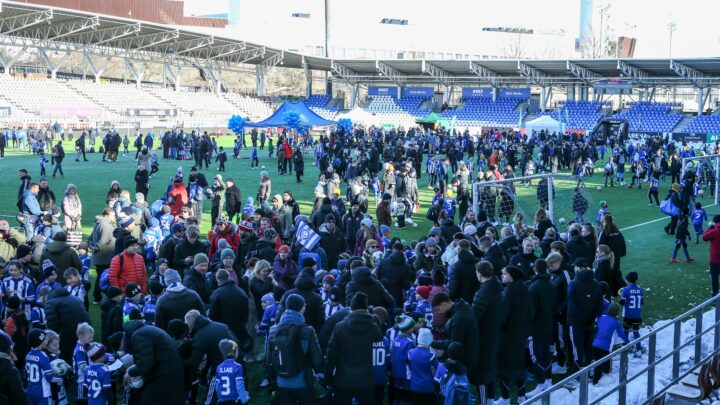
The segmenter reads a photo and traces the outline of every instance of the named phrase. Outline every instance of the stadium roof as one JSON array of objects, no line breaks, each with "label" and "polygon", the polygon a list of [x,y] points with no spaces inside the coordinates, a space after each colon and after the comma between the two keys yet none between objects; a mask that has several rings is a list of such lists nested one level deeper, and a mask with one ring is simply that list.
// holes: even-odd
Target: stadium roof
[{"label": "stadium roof", "polygon": [[436,61],[414,60],[334,60],[285,51],[239,40],[200,32],[191,28],[176,27],[53,7],[3,1],[0,5],[0,45],[43,48],[50,51],[69,52],[83,52],[110,57],[127,57],[133,59],[158,62],[165,60],[175,65],[193,67],[206,66],[231,71],[241,63],[270,67],[281,64],[285,67],[333,72],[334,79],[353,84],[379,84],[414,85],[435,83],[466,86],[479,85],[506,86],[590,84],[596,81],[611,78],[624,78],[639,86],[667,86],[690,85],[701,87],[720,85],[720,58],[666,59],[497,60],[440,60]]}]

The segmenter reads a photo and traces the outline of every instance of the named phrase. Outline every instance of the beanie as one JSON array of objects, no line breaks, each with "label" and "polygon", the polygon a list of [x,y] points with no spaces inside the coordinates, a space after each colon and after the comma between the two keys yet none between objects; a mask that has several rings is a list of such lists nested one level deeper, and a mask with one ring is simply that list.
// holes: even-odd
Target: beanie
[{"label": "beanie", "polygon": [[331,285],[334,285],[335,281],[335,277],[332,277],[334,276],[327,274],[329,275],[325,275],[322,279],[322,283],[327,283]]},{"label": "beanie", "polygon": [[131,298],[142,292],[141,287],[138,285],[134,283],[128,283],[125,288],[125,294],[126,298]]},{"label": "beanie", "polygon": [[217,244],[218,250],[218,251],[222,252],[224,249],[228,248],[228,243],[226,239],[223,238],[219,240]]},{"label": "beanie", "polygon": [[421,286],[431,286],[432,284],[432,279],[429,275],[423,274],[419,276],[418,277],[418,285]]},{"label": "beanie", "polygon": [[17,258],[22,258],[28,255],[29,254],[31,254],[32,250],[29,245],[23,244],[19,246],[18,247],[16,253]]},{"label": "beanie", "polygon": [[367,294],[361,292],[357,292],[353,297],[351,301],[351,309],[352,311],[359,310],[367,310],[368,306]]},{"label": "beanie", "polygon": [[235,259],[235,254],[232,249],[226,248],[222,250],[221,255],[221,260],[223,260],[227,257],[233,257],[231,258]]},{"label": "beanie", "polygon": [[366,249],[370,248],[372,246],[377,246],[378,244],[376,240],[374,239],[370,239],[366,241],[365,246]]},{"label": "beanie", "polygon": [[396,322],[401,332],[406,332],[413,328],[415,325],[415,321],[410,317],[405,315],[401,315],[396,318]]},{"label": "beanie", "polygon": [[290,251],[290,250],[289,246],[285,245],[281,245],[278,251],[281,252],[289,253]]},{"label": "beanie", "polygon": [[182,320],[178,319],[174,319],[168,322],[168,331],[171,336],[176,339],[180,339],[187,335],[188,331],[188,327]]},{"label": "beanie", "polygon": [[51,260],[47,259],[45,259],[42,264],[42,268],[43,276],[46,279],[54,273],[58,274],[57,273],[57,269],[56,267]]},{"label": "beanie", "polygon": [[329,300],[332,301],[340,301],[342,298],[342,291],[339,287],[335,286],[330,289],[329,296]]},{"label": "beanie", "polygon": [[52,239],[55,241],[62,242],[67,242],[67,236],[65,232],[61,231],[55,234]]},{"label": "beanie", "polygon": [[382,224],[384,225],[380,225],[380,233],[381,235],[385,235],[387,233],[391,231],[391,229],[389,226]]},{"label": "beanie", "polygon": [[621,310],[621,306],[616,302],[614,302],[610,304],[608,311],[608,315],[615,317],[616,317],[620,314]]},{"label": "beanie", "polygon": [[208,256],[203,253],[199,253],[195,255],[193,259],[193,266],[196,266],[203,263],[208,263],[209,261]]},{"label": "beanie", "polygon": [[432,332],[427,328],[421,328],[418,333],[417,340],[417,344],[420,346],[426,346],[426,347],[431,345],[433,340]]},{"label": "beanie", "polygon": [[367,218],[362,219],[361,224],[369,228],[372,227],[373,223],[371,219],[366,217]]},{"label": "beanie", "polygon": [[452,341],[448,346],[447,353],[446,353],[449,358],[455,360],[461,360],[463,356],[463,352],[464,352],[462,343],[456,341]]},{"label": "beanie", "polygon": [[11,295],[13,296],[8,297],[6,303],[6,304],[7,309],[13,310],[17,310],[20,306],[21,305],[21,301],[20,297],[16,295]]},{"label": "beanie", "polygon": [[152,294],[158,296],[162,294],[164,288],[162,284],[160,282],[156,281],[151,281],[153,282],[150,282],[148,287],[151,293]]},{"label": "beanie", "polygon": [[422,297],[424,299],[428,299],[429,295],[430,295],[431,287],[426,285],[422,286],[420,286],[416,288],[416,293]]},{"label": "beanie", "polygon": [[180,283],[181,281],[179,274],[176,270],[171,269],[167,269],[164,276],[165,276],[165,282],[168,286],[174,283]]},{"label": "beanie", "polygon": [[286,305],[285,305],[288,310],[299,311],[305,306],[305,299],[301,296],[297,294],[292,294],[287,297],[286,301]]},{"label": "beanie", "polygon": [[272,292],[271,292],[264,294],[261,299],[261,303],[267,303],[268,305],[272,305],[276,303],[276,301]]},{"label": "beanie", "polygon": [[113,286],[111,286],[106,289],[105,294],[108,298],[108,299],[112,299],[118,296],[122,295],[122,291],[117,287]]},{"label": "beanie", "polygon": [[9,335],[7,335],[4,331],[0,331],[0,352],[7,353],[9,353],[13,345],[13,342]]},{"label": "beanie", "polygon": [[86,351],[89,358],[93,362],[98,360],[104,356],[106,352],[105,346],[99,343],[90,343],[87,348]]},{"label": "beanie", "polygon": [[45,341],[47,337],[47,333],[43,330],[39,329],[32,329],[27,336],[29,346],[33,348],[37,348],[39,346]]},{"label": "beanie", "polygon": [[522,280],[524,278],[524,274],[523,273],[518,267],[510,265],[505,267],[505,271],[512,277],[514,281]]}]

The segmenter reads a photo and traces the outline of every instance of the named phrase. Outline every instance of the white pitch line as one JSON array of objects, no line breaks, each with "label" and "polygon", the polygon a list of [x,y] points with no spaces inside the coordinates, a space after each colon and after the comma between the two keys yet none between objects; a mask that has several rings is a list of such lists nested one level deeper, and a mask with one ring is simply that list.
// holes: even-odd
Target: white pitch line
[{"label": "white pitch line", "polygon": [[[634,225],[624,228],[620,229],[620,231],[624,231],[628,230],[647,225],[653,223],[665,220],[666,220],[670,217],[665,216],[667,217],[660,218],[642,223]],[[714,204],[710,204],[702,207],[703,208],[714,206]]]}]

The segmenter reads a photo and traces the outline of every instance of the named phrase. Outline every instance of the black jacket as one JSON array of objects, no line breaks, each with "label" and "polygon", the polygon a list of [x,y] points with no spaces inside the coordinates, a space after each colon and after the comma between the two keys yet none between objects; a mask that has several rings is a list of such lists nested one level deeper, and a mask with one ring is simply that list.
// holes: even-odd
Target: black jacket
[{"label": "black jacket", "polygon": [[252,257],[256,257],[260,260],[266,260],[271,263],[273,263],[276,255],[276,253],[274,249],[275,245],[275,240],[270,240],[264,237],[260,237],[255,243],[253,249],[246,252],[245,256],[245,260],[246,260]]},{"label": "black jacket", "polygon": [[393,251],[389,256],[380,261],[376,271],[376,277],[395,300],[397,305],[403,302],[403,291],[409,289],[412,277],[412,271],[406,260],[405,255],[401,252]]},{"label": "black jacket", "polygon": [[508,265],[512,265],[518,267],[522,272],[526,281],[532,278],[533,273],[533,269],[536,258],[532,252],[528,254],[521,252],[512,257],[508,263]]},{"label": "black jacket", "polygon": [[203,302],[196,292],[185,288],[176,291],[170,290],[166,290],[159,298],[156,305],[155,322],[155,326],[167,331],[167,326],[170,321],[174,319],[184,320],[185,314],[192,309],[196,309],[202,313],[205,311]]},{"label": "black jacket", "polygon": [[49,294],[45,309],[47,321],[47,327],[60,335],[60,344],[61,358],[72,365],[72,356],[77,340],[76,332],[77,326],[81,323],[86,322],[90,323],[90,318],[84,307],[83,302],[75,297],[71,296],[69,292],[62,288],[55,288]]},{"label": "black jacket", "polygon": [[230,339],[237,342],[237,337],[232,333],[227,325],[218,322],[212,321],[201,315],[196,320],[191,334],[192,340],[192,352],[189,363],[197,368],[205,357],[207,366],[213,374],[218,365],[225,359],[221,353],[218,344],[222,339]]},{"label": "black jacket", "polygon": [[551,281],[555,289],[556,299],[558,304],[556,313],[556,317],[560,317],[559,321],[563,323],[567,322],[567,305],[568,287],[573,278],[573,274],[569,271],[561,266],[557,271],[550,271]]},{"label": "black jacket", "polygon": [[506,260],[510,260],[510,258],[516,254],[521,252],[521,247],[517,237],[513,234],[506,238],[502,239],[499,243],[500,248],[502,249],[505,254]]},{"label": "black jacket", "polygon": [[[295,281],[295,288],[285,292],[281,300],[281,307],[284,312],[285,302],[288,296],[292,294],[297,294],[303,297],[306,305],[304,313],[305,322],[314,328],[316,332],[320,330],[324,322],[324,314],[323,301],[319,294],[314,292],[315,286],[314,279],[314,275],[312,271],[304,268],[303,270]],[[282,312],[278,311],[278,319]]]},{"label": "black jacket", "polygon": [[500,335],[500,327],[506,315],[507,309],[502,297],[503,286],[497,278],[492,279],[481,283],[474,297],[472,305],[472,310],[475,316],[478,326],[478,330],[483,332],[478,335],[478,365],[482,365],[478,370],[477,381],[472,382],[478,384],[483,384],[495,382],[498,358],[498,350]]},{"label": "black jacket", "polygon": [[478,365],[479,337],[479,331],[476,317],[467,302],[461,299],[454,303],[451,309],[446,315],[448,320],[445,325],[446,339],[441,341],[433,341],[432,348],[446,350],[451,342],[458,342],[463,345],[464,353],[468,376],[471,383],[476,383],[480,366]]},{"label": "black jacket", "polygon": [[525,378],[525,363],[524,352],[529,324],[534,312],[527,287],[521,280],[516,280],[505,286],[502,295],[502,300],[507,307],[507,315],[501,327],[501,336],[499,349],[498,370],[500,378],[510,381]]},{"label": "black jacket", "polygon": [[360,228],[361,222],[364,217],[362,211],[358,210],[357,214],[353,214],[351,209],[343,216],[342,221],[342,225],[346,239],[347,246],[355,246],[357,232]]},{"label": "black jacket", "polygon": [[234,183],[233,186],[227,188],[225,192],[225,198],[226,210],[229,217],[239,213],[242,211],[242,207],[241,194],[239,188]]},{"label": "black jacket", "polygon": [[122,332],[123,317],[122,310],[122,305],[106,297],[100,302],[100,307],[102,311],[101,318],[101,324],[102,328],[101,335],[101,344],[108,346],[108,338],[113,334],[117,332]]},{"label": "black jacket", "polygon": [[206,277],[197,272],[197,270],[193,267],[187,271],[185,276],[183,279],[183,285],[187,288],[196,292],[200,297],[203,303],[207,305],[210,301],[210,297],[211,291],[208,284]]},{"label": "black jacket", "polygon": [[606,232],[604,229],[600,234],[598,238],[598,244],[603,244],[607,245],[613,253],[615,261],[614,262],[614,269],[618,271],[620,270],[620,262],[621,258],[626,256],[626,243],[624,237],[620,231],[618,230],[611,232]]},{"label": "black jacket", "polygon": [[461,298],[467,302],[472,302],[480,284],[477,278],[475,267],[477,261],[473,255],[468,251],[461,250],[458,254],[458,260],[453,266],[448,285],[450,298],[454,301]]},{"label": "black jacket", "polygon": [[335,326],[343,320],[352,312],[350,307],[343,307],[328,318],[325,321],[322,327],[318,333],[317,332],[318,341],[324,354],[327,350],[327,348],[330,338],[334,331]]},{"label": "black jacket", "polygon": [[358,388],[373,389],[374,382],[373,377],[373,342],[382,341],[383,333],[374,321],[371,314],[366,310],[355,310],[342,321],[336,325],[328,345],[326,359],[326,376],[332,376],[334,386],[339,388],[350,389]]},{"label": "black jacket", "polygon": [[327,258],[329,269],[336,269],[339,255],[346,250],[346,240],[343,232],[337,222],[333,232],[330,232],[324,224],[320,226],[319,234],[320,236],[320,245],[325,251]]},{"label": "black jacket", "polygon": [[0,358],[0,403],[18,405],[28,405],[28,398],[24,390],[20,372],[10,360],[4,358]]},{"label": "black jacket", "polygon": [[144,324],[140,321],[131,321],[124,325],[125,331],[126,351],[133,356],[135,366],[131,376],[142,376],[144,381],[140,404],[180,404],[184,403],[183,392],[183,385],[184,379],[183,364],[178,352],[177,345],[169,335],[160,328]]},{"label": "black jacket", "polygon": [[528,283],[528,288],[533,310],[533,316],[530,323],[529,335],[535,340],[549,344],[552,342],[552,334],[553,320],[558,306],[556,290],[551,280],[550,274],[544,273],[542,274],[536,274]]},{"label": "black jacket", "polygon": [[567,251],[570,257],[570,262],[574,262],[578,258],[584,258],[590,263],[594,260],[595,252],[589,247],[581,235],[576,235],[569,240],[566,244]]},{"label": "black jacket", "polygon": [[443,240],[447,242],[452,241],[456,233],[462,233],[462,230],[454,223],[453,219],[449,218],[441,221],[440,224],[441,236]]},{"label": "black jacket", "polygon": [[232,281],[228,281],[217,288],[211,295],[209,309],[209,318],[214,321],[222,323],[228,326],[235,336],[239,339],[238,343],[242,343],[246,338],[246,332],[245,325],[248,319],[248,295]]},{"label": "black jacket", "polygon": [[592,327],[596,319],[602,312],[603,304],[598,282],[594,278],[594,274],[592,270],[583,270],[577,274],[568,287],[567,313],[569,325],[575,325],[581,327]]},{"label": "black jacket", "polygon": [[180,272],[187,267],[185,263],[185,258],[189,257],[193,258],[196,254],[201,253],[207,254],[207,247],[201,242],[199,238],[194,243],[190,243],[185,236],[175,247],[173,258],[170,268],[175,269]]},{"label": "black jacket", "polygon": [[[368,304],[372,306],[383,306],[390,314],[394,306],[392,297],[379,281],[373,278],[369,268],[363,266],[352,269],[351,280],[346,287],[345,297],[346,305],[350,306],[353,296],[358,292],[362,292],[366,294],[368,298]],[[397,307],[403,303],[396,303]]]},{"label": "black jacket", "polygon": [[499,277],[501,273],[502,268],[504,268],[507,264],[504,253],[499,245],[495,244],[490,247],[487,252],[483,255],[482,259],[491,263],[493,267],[495,274]]}]

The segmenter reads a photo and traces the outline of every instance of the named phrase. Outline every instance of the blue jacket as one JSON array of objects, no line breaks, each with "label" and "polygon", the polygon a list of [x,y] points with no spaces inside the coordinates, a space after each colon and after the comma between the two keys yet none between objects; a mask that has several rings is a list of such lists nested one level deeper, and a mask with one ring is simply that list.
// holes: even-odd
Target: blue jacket
[{"label": "blue jacket", "polygon": [[408,355],[408,359],[410,374],[410,391],[421,393],[431,393],[435,391],[435,386],[433,383],[434,372],[438,367],[438,362],[433,353],[426,348],[417,347],[409,350]]},{"label": "blue jacket", "polygon": [[42,212],[40,208],[39,203],[35,195],[29,190],[25,190],[23,193],[23,213],[27,214],[36,215],[42,215]]},{"label": "blue jacket", "polygon": [[616,337],[622,339],[626,345],[629,341],[619,322],[615,317],[607,315],[602,315],[598,320],[598,329],[592,347],[604,350],[609,352],[615,344]]}]

